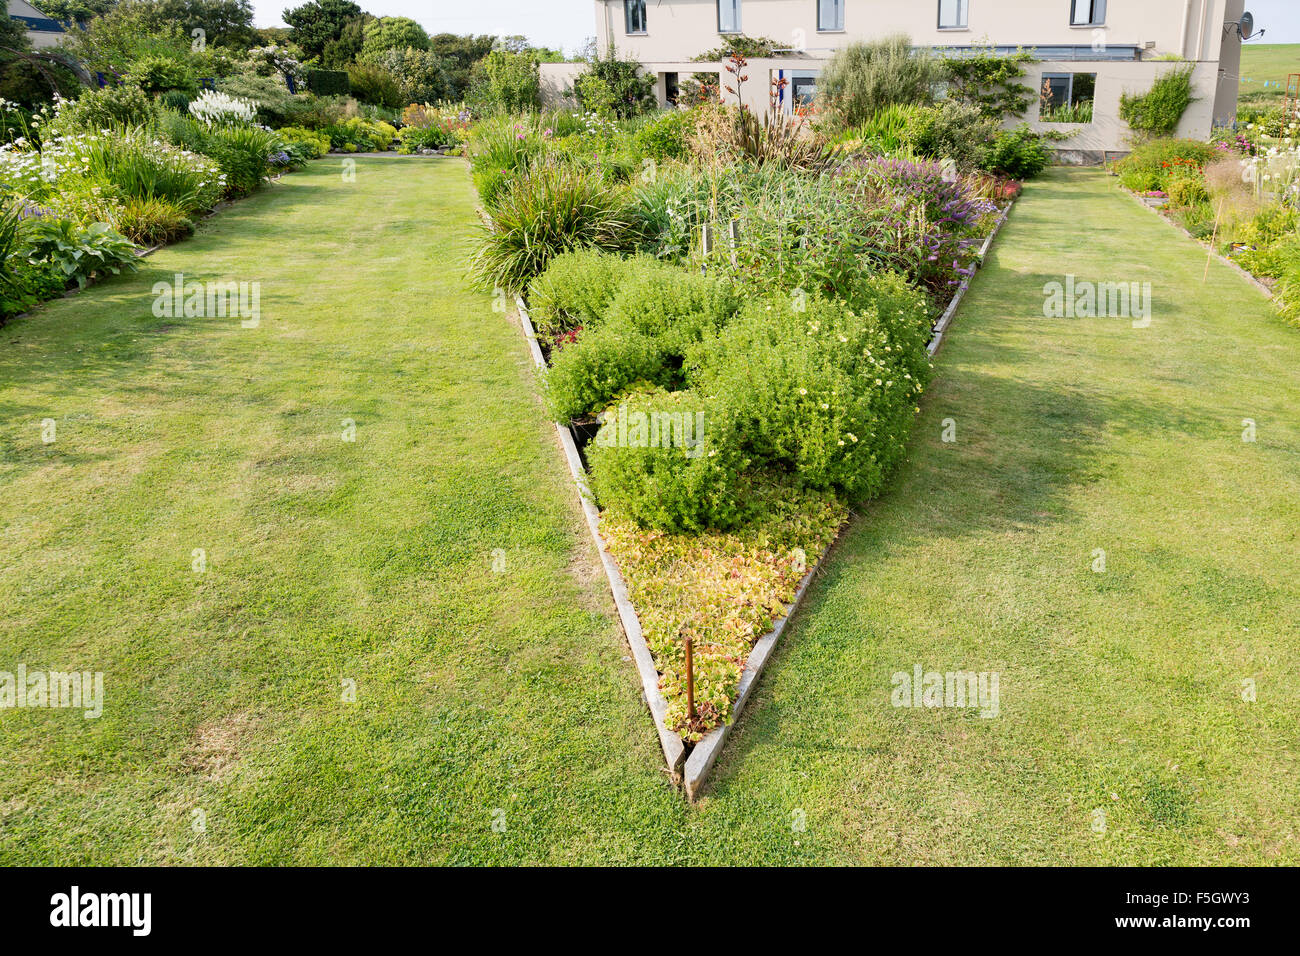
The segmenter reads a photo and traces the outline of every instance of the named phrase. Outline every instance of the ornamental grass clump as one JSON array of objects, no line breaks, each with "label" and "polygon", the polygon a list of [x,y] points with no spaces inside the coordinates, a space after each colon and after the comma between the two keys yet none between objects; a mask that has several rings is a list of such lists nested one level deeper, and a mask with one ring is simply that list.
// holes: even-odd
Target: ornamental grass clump
[{"label": "ornamental grass clump", "polygon": [[618,250],[627,242],[624,192],[601,181],[595,174],[555,161],[542,161],[511,180],[496,201],[472,259],[471,273],[480,287],[514,293],[524,289],[530,280],[542,273],[553,258],[565,252],[586,248]]}]

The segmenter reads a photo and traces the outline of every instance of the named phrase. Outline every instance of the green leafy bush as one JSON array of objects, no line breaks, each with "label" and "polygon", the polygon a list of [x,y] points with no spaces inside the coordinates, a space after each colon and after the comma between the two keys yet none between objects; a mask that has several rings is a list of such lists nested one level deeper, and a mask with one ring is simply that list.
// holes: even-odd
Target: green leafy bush
[{"label": "green leafy bush", "polygon": [[1154,137],[1171,136],[1175,133],[1184,114],[1194,99],[1192,92],[1193,69],[1189,66],[1175,69],[1156,79],[1149,91],[1140,95],[1121,93],[1120,115],[1134,131]]},{"label": "green leafy bush", "polygon": [[983,164],[986,169],[1019,180],[1031,179],[1043,172],[1050,163],[1052,151],[1048,141],[1024,123],[1015,129],[999,131],[994,138],[984,158]]},{"label": "green leafy bush", "polygon": [[686,137],[693,127],[693,115],[687,111],[674,109],[660,114],[638,128],[632,138],[633,148],[639,153],[659,161],[685,160],[689,154]]},{"label": "green leafy bush", "polygon": [[552,259],[545,271],[529,283],[527,298],[532,322],[539,333],[551,337],[579,328],[595,326],[604,318],[628,265],[622,258],[593,249],[581,249],[563,253]]},{"label": "green leafy bush", "polygon": [[1138,145],[1129,156],[1118,162],[1115,167],[1122,185],[1131,191],[1140,192],[1164,189],[1172,172],[1181,167],[1191,165],[1199,168],[1212,161],[1218,155],[1213,145],[1188,140],[1158,139]]},{"label": "green leafy bush", "polygon": [[589,247],[617,250],[623,245],[626,226],[622,194],[591,173],[547,160],[512,178],[492,205],[492,216],[473,256],[472,273],[481,287],[516,292],[524,288],[531,279],[540,274],[554,257],[571,250]]},{"label": "green leafy bush", "polygon": [[442,127],[434,125],[421,127],[415,126],[407,126],[398,131],[399,147],[399,152],[406,154],[416,153],[423,149],[437,149],[451,145],[451,138]]},{"label": "green leafy bush", "polygon": [[366,63],[357,63],[348,68],[351,94],[362,102],[380,105],[391,108],[399,108],[405,103],[399,82],[390,72],[378,65]]},{"label": "green leafy bush", "polygon": [[331,147],[330,137],[318,131],[288,125],[277,130],[277,134],[285,144],[299,144],[305,148],[308,158],[318,158],[328,153]]},{"label": "green leafy bush", "polygon": [[837,51],[828,62],[818,80],[819,98],[825,103],[836,126],[842,129],[860,126],[880,110],[893,104],[929,104],[933,97],[932,90],[943,75],[943,63],[929,54],[913,52],[911,41],[906,35],[897,35],[868,43],[855,42]]},{"label": "green leafy bush", "polygon": [[539,65],[535,56],[529,53],[518,53],[501,50],[494,50],[474,67],[470,88],[466,95],[466,101],[477,115],[512,115],[536,110],[541,106]]},{"label": "green leafy bush", "polygon": [[324,127],[319,131],[330,140],[332,148],[348,152],[358,152],[383,151],[390,148],[397,134],[397,130],[389,124],[379,121],[368,120],[361,117],[354,117]]},{"label": "green leafy bush", "polygon": [[137,126],[151,124],[157,120],[160,107],[152,98],[137,86],[126,84],[86,90],[75,100],[63,102],[52,124],[55,134],[65,134],[82,131],[97,131],[122,126]]},{"label": "green leafy bush", "polygon": [[604,321],[613,327],[631,329],[654,338],[666,358],[683,359],[689,347],[722,328],[737,312],[740,306],[739,296],[730,281],[685,271],[673,265],[646,260],[631,260],[607,310]]},{"label": "green leafy bush", "polygon": [[985,165],[989,145],[999,133],[998,122],[988,117],[973,105],[949,102],[933,107],[915,108],[907,114],[905,141],[917,155],[937,160],[951,160],[960,170],[968,172],[981,168]]},{"label": "green leafy bush", "polygon": [[202,150],[205,154],[217,160],[226,178],[227,194],[231,196],[245,195],[256,190],[267,174],[269,158],[279,149],[279,141],[275,133],[255,127],[218,127],[208,131],[208,136]]},{"label": "green leafy bush", "polygon": [[305,81],[308,89],[315,95],[324,97],[349,95],[351,91],[350,78],[346,70],[307,69],[305,73]]},{"label": "green leafy bush", "polygon": [[1203,177],[1193,174],[1181,173],[1169,178],[1165,186],[1165,190],[1172,204],[1178,206],[1191,206],[1208,203],[1210,196]]},{"label": "green leafy bush", "polygon": [[387,50],[375,62],[391,74],[398,83],[403,103],[432,103],[448,98],[451,93],[451,86],[442,60],[435,54],[427,50],[405,48]]},{"label": "green leafy bush", "polygon": [[1033,95],[1029,88],[1019,81],[1027,74],[1024,65],[1035,60],[1034,55],[1021,49],[1009,54],[998,53],[995,48],[975,48],[964,54],[945,55],[943,63],[948,83],[948,98],[954,102],[974,106],[986,115],[996,120],[1025,115]]},{"label": "green leafy bush", "polygon": [[658,385],[667,384],[664,356],[660,347],[652,338],[624,327],[598,327],[583,332],[577,341],[556,350],[544,380],[544,391],[549,411],[556,422],[564,423],[586,419],[604,407],[618,395],[638,382],[652,382]]},{"label": "green leafy bush", "polygon": [[588,448],[593,490],[602,506],[644,527],[669,532],[700,532],[731,529],[744,516],[737,491],[743,462],[713,443],[705,402],[694,392],[666,393],[655,390],[628,394],[617,405],[602,414],[603,425]]},{"label": "green leafy bush", "polygon": [[135,272],[138,268],[134,245],[127,239],[114,231],[108,223],[96,223],[83,227],[69,220],[46,217],[31,222],[24,231],[25,253],[30,264],[50,264],[68,281],[75,281],[81,288],[94,276],[109,273],[116,275],[124,271]]},{"label": "green leafy bush", "polygon": [[906,363],[874,311],[859,313],[843,303],[816,298],[799,308],[784,298],[755,300],[739,317],[691,352],[691,388],[715,398],[714,439],[760,466],[787,473],[806,488],[834,490],[856,505],[879,493],[889,472],[904,457],[916,402],[924,386],[907,369],[915,366],[916,356]]},{"label": "green leafy bush", "polygon": [[170,91],[179,91],[191,96],[197,93],[198,87],[195,78],[187,65],[171,57],[151,54],[132,63],[126,76],[127,81],[138,86],[147,94],[155,95]]},{"label": "green leafy bush", "polygon": [[611,47],[604,55],[593,56],[588,62],[587,68],[573,80],[574,95],[583,110],[620,118],[632,117],[655,109],[654,76],[642,73],[637,62],[618,58]]}]

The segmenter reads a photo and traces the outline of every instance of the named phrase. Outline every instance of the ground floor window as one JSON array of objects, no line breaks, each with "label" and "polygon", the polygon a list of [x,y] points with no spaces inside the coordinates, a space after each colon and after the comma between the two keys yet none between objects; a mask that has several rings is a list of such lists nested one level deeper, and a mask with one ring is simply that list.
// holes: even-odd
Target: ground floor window
[{"label": "ground floor window", "polygon": [[1044,73],[1040,90],[1040,120],[1045,123],[1093,123],[1096,80],[1096,73]]},{"label": "ground floor window", "polygon": [[676,72],[666,72],[664,75],[664,83],[665,99],[666,103],[674,106],[678,103],[680,92],[679,74]]}]

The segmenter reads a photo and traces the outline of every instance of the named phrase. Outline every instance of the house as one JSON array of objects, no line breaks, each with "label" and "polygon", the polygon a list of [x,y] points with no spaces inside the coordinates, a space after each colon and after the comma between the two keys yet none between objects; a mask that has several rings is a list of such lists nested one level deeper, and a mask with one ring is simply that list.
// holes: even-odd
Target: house
[{"label": "house", "polygon": [[21,21],[26,25],[28,38],[34,49],[39,50],[57,46],[64,33],[63,25],[50,18],[25,0],[7,0],[7,10],[10,17]]},{"label": "house", "polygon": [[[1205,140],[1216,125],[1229,125],[1235,120],[1244,0],[850,0],[595,0],[596,35],[601,46],[613,48],[620,57],[635,60],[656,77],[661,106],[675,101],[678,84],[699,72],[723,75],[723,63],[698,61],[694,58],[738,35],[773,40],[785,46],[771,57],[750,60],[746,72],[750,79],[739,92],[746,106],[766,113],[773,79],[788,81],[778,107],[787,111],[815,99],[818,74],[835,51],[849,43],[903,33],[919,47],[940,49],[954,56],[988,45],[1009,52],[1024,47],[1037,57],[1023,81],[1037,92],[1027,116],[1007,122],[1028,121],[1033,128],[1064,133],[1058,147],[1063,161],[1095,161],[1128,148],[1130,131],[1119,115],[1120,93],[1142,93],[1181,60],[1192,66],[1196,100],[1185,113],[1178,135]],[[582,64],[547,64],[542,67],[543,96],[551,104],[560,102]]]}]

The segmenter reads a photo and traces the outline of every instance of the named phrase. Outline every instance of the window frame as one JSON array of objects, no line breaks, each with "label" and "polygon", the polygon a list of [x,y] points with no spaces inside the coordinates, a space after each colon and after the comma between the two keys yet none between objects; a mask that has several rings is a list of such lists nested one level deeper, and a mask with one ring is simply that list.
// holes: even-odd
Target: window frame
[{"label": "window frame", "polygon": [[[817,33],[845,33],[845,0],[816,0],[817,8]],[[828,2],[833,4],[833,8],[839,15],[835,18],[836,26],[823,26],[823,15],[824,5]]]},{"label": "window frame", "polygon": [[[1071,0],[1070,26],[1076,28],[1094,28],[1106,25],[1107,12],[1107,0]],[[1079,20],[1079,7],[1086,5],[1088,18],[1085,22]]]},{"label": "window frame", "polygon": [[[623,0],[625,19],[625,35],[633,36],[648,35],[648,21],[647,0]],[[638,30],[632,29],[632,12],[639,6],[642,28]]]},{"label": "window frame", "polygon": [[[1041,72],[1039,78],[1039,111],[1038,122],[1047,125],[1090,125],[1096,122],[1096,82],[1098,73],[1084,70],[1069,73],[1053,72]],[[1092,78],[1093,89],[1090,96],[1085,101],[1093,104],[1094,113],[1093,119],[1084,124],[1080,124],[1043,119],[1043,115],[1041,91],[1044,81],[1055,80],[1067,80],[1065,96],[1062,107],[1072,109],[1080,104],[1075,95],[1075,89],[1076,79],[1081,76],[1087,76]]]},{"label": "window frame", "polygon": [[969,0],[952,0],[957,4],[958,16],[961,23],[944,25],[944,0],[938,0],[937,8],[937,29],[941,31],[954,31],[969,30]]},{"label": "window frame", "polygon": [[[717,0],[716,4],[717,18],[717,27],[719,35],[739,35],[743,33],[742,16],[742,0]],[[725,1],[734,10],[735,24],[733,29],[723,29],[723,5]]]}]

